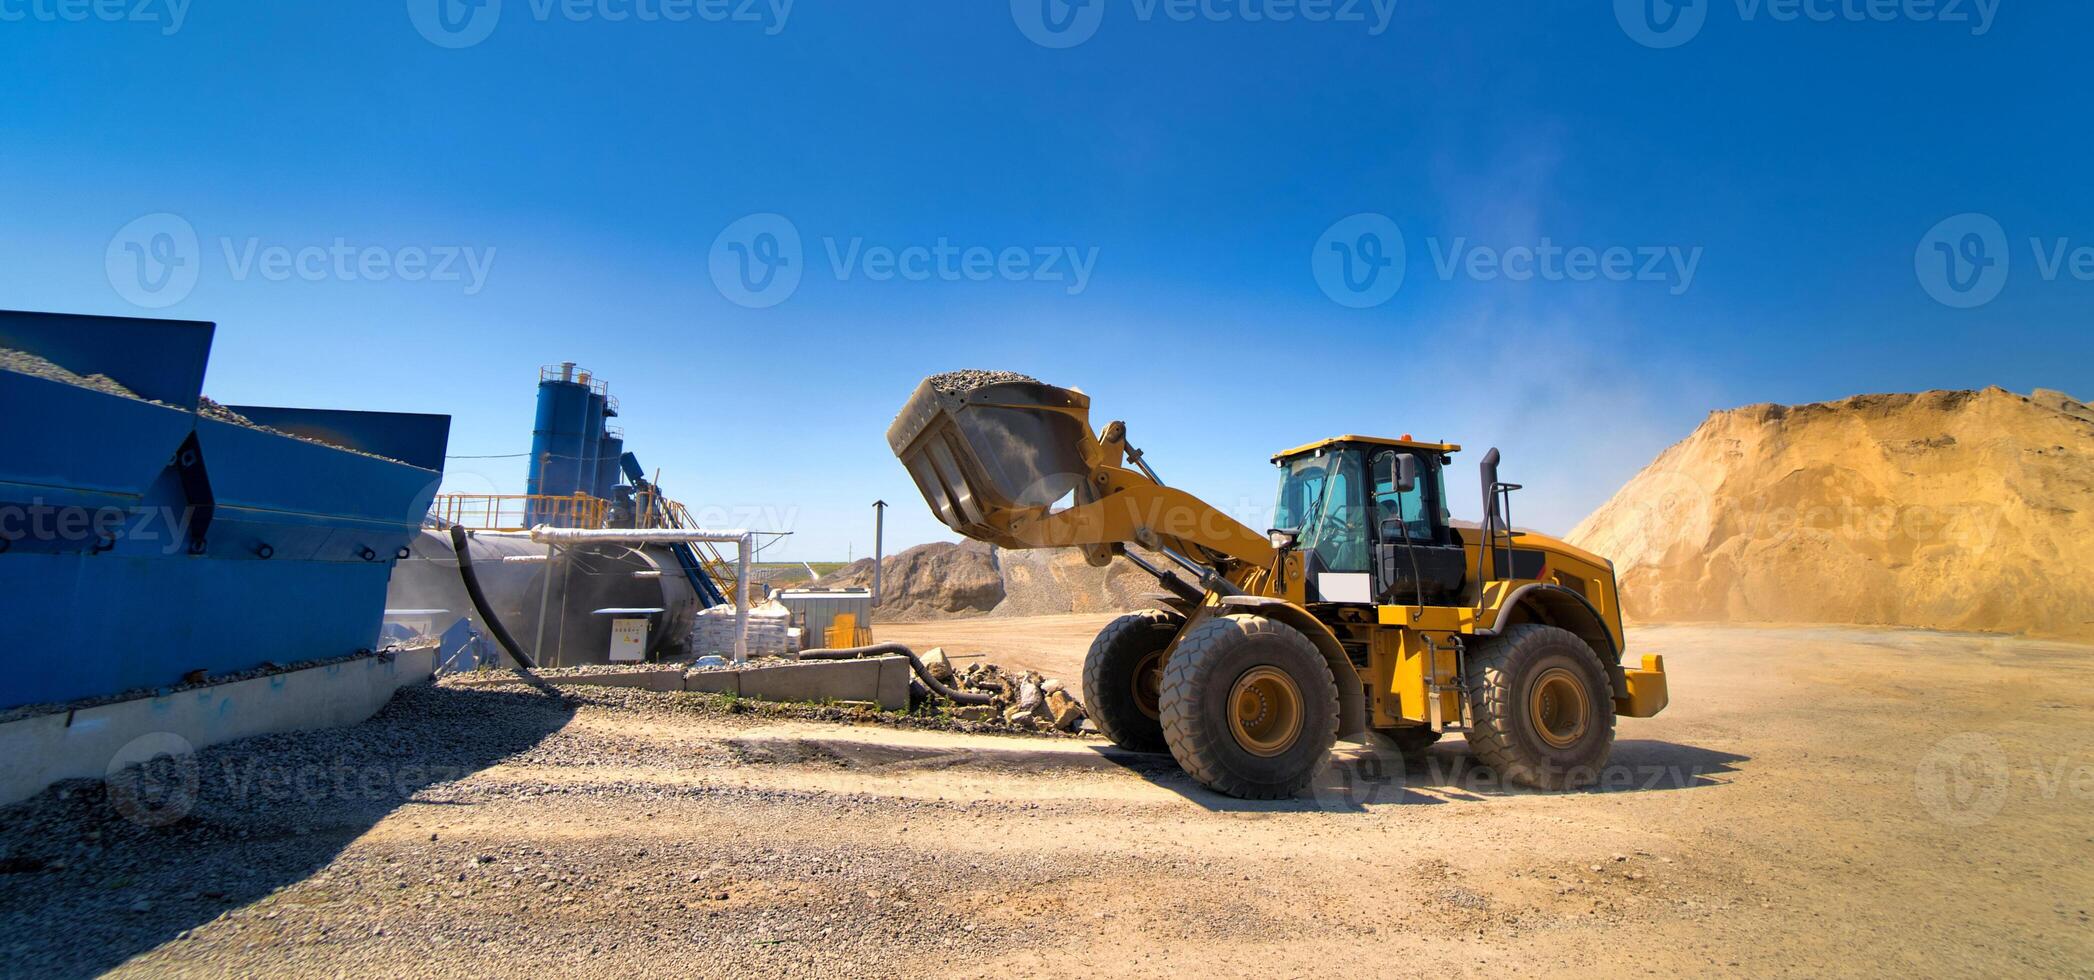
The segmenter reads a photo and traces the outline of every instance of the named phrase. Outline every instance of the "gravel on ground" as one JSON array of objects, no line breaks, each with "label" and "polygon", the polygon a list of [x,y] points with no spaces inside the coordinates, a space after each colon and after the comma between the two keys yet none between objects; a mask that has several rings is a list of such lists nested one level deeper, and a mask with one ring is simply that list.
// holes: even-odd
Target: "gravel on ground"
[{"label": "gravel on ground", "polygon": [[[1066,976],[1319,973],[1369,957],[1386,971],[1440,974],[2062,975],[2094,963],[2094,868],[2074,859],[2094,832],[2073,774],[2094,763],[2094,660],[2086,646],[1967,635],[1861,629],[1669,627],[1634,630],[1631,650],[1667,656],[1674,705],[1656,719],[1624,721],[1603,784],[1585,792],[1542,794],[1501,785],[1452,738],[1412,762],[1343,742],[1328,773],[1302,799],[1246,803],[1202,791],[1165,755],[1128,754],[1094,739],[978,735],[752,710],[726,698],[620,689],[410,687],[370,721],[348,729],[270,735],[159,762],[109,783],[73,782],[0,812],[0,976],[170,975],[723,976]],[[1060,617],[1051,625],[1055,663],[1080,656],[1082,636]],[[1004,664],[1059,669],[991,647]],[[1007,635],[1028,637],[1026,620],[1003,620]]]}]

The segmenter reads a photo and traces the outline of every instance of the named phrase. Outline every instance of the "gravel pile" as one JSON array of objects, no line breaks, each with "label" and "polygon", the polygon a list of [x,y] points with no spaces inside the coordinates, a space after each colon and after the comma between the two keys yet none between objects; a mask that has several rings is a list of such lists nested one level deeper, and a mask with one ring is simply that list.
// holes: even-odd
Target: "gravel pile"
[{"label": "gravel pile", "polygon": [[[103,374],[80,375],[37,355],[9,348],[0,347],[0,370],[61,382],[125,398],[156,404],[165,404],[139,395]],[[401,462],[386,457],[287,432],[260,424],[206,396],[200,396],[196,409],[201,416],[219,421],[389,462]]]},{"label": "gravel pile", "polygon": [[12,372],[87,388],[104,393],[140,401],[148,400],[105,375],[97,374],[81,376],[37,355],[0,346],[0,369]]},{"label": "gravel pile", "polygon": [[932,375],[927,380],[938,392],[948,395],[962,395],[982,387],[996,384],[1016,382],[1040,383],[1038,379],[1014,372],[981,370],[961,370]]},{"label": "gravel pile", "polygon": [[999,723],[1020,731],[1046,731],[1077,732],[1087,718],[1086,710],[1067,691],[1063,681],[1046,678],[1034,671],[1012,673],[994,664],[977,663],[956,671],[940,649],[925,654],[926,667],[940,681],[964,691],[994,695],[994,703],[983,706],[959,706],[950,709],[950,714],[960,721]]}]

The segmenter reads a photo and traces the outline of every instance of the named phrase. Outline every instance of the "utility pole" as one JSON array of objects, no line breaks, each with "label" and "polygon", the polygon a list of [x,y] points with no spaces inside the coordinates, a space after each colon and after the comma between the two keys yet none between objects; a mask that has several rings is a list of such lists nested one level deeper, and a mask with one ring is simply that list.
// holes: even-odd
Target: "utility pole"
[{"label": "utility pole", "polygon": [[872,605],[877,609],[882,597],[881,583],[883,556],[884,511],[889,505],[883,500],[879,500],[873,505],[876,515],[875,550],[872,585]]}]

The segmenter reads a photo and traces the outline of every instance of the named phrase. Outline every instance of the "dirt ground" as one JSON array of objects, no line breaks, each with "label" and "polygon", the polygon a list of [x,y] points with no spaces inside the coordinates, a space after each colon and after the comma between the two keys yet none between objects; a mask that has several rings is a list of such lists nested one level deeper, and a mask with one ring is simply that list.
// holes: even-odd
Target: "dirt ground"
[{"label": "dirt ground", "polygon": [[[526,690],[433,688],[412,706],[451,727],[430,732],[392,709],[356,731],[292,736],[248,753],[268,760],[318,746],[354,753],[351,768],[440,761],[463,778],[409,781],[404,793],[272,808],[246,794],[157,829],[112,819],[98,784],[0,812],[0,974],[268,974],[911,975],[1554,974],[1577,972],[2001,975],[2094,973],[2094,702],[2094,647],[1915,631],[1677,626],[1634,630],[1631,651],[1666,654],[1674,703],[1659,719],[1624,721],[1606,785],[1560,795],[1506,790],[1472,765],[1457,738],[1408,771],[1358,746],[1344,746],[1329,778],[1301,800],[1248,804],[1200,791],[1165,757],[1126,754],[1095,740],[969,735],[739,716],[689,696],[621,694],[561,708]],[[1079,657],[1103,616],[895,625],[881,635],[1077,679]],[[242,755],[204,758],[208,774]]]}]

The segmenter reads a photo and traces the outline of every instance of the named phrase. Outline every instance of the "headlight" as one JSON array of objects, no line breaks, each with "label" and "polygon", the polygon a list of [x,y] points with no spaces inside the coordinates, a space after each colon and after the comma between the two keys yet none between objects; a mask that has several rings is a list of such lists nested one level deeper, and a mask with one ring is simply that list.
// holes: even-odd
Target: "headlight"
[{"label": "headlight", "polygon": [[1295,530],[1272,529],[1268,531],[1268,538],[1275,550],[1285,551],[1292,548],[1298,543],[1299,531]]}]

